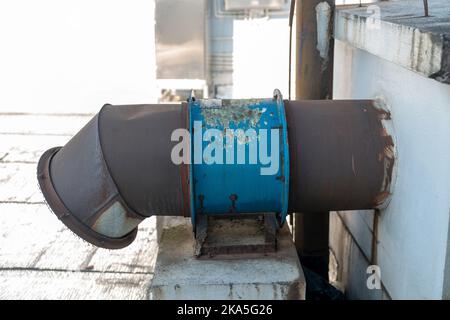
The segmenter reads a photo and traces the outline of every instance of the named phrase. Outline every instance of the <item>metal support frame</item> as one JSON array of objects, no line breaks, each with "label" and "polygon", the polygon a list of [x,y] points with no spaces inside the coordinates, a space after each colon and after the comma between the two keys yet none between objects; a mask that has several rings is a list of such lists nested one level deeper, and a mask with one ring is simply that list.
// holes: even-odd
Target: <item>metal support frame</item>
[{"label": "metal support frame", "polygon": [[[198,214],[196,221],[195,246],[195,255],[198,257],[211,257],[219,255],[250,254],[262,254],[275,252],[277,248],[277,233],[279,226],[277,218],[275,213],[264,213],[260,214],[238,214],[214,215]],[[221,241],[209,241],[208,233],[213,222],[218,220],[227,221],[233,220],[240,221],[248,220],[257,225],[256,228],[263,229],[263,242],[240,244],[228,242],[224,239]]]}]

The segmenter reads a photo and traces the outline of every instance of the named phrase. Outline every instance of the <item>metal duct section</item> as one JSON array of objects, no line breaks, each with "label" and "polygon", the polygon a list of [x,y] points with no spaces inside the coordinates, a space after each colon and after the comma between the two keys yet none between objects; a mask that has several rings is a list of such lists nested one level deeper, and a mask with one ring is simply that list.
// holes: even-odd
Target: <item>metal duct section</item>
[{"label": "metal duct section", "polygon": [[[38,165],[38,180],[48,204],[62,222],[83,239],[98,246],[108,248],[123,248],[135,239],[138,224],[147,217],[154,215],[191,216],[195,225],[195,214],[241,214],[274,210],[283,224],[286,212],[317,212],[343,210],[372,209],[387,205],[394,178],[395,150],[394,141],[389,129],[390,115],[379,103],[370,100],[350,101],[282,101],[279,94],[274,99],[222,101],[192,101],[188,104],[116,106],[106,105],[66,146],[48,150],[41,158]],[[263,177],[255,176],[258,167],[250,164],[209,164],[173,164],[171,157],[172,149],[178,143],[170,140],[175,129],[188,129],[197,132],[191,123],[196,120],[203,124],[203,128],[212,127],[218,132],[222,132],[229,121],[234,121],[233,127],[246,129],[251,123],[256,128],[282,128],[280,153],[283,162],[275,175]]]},{"label": "metal duct section", "polygon": [[152,215],[184,215],[184,208],[180,167],[173,164],[170,157],[172,145],[170,138],[172,131],[186,126],[181,105],[152,105],[118,106],[105,105],[97,115],[75,136],[62,148],[54,148],[47,151],[41,158],[38,165],[38,178],[41,189],[48,204],[61,221],[80,237],[96,246],[113,249],[125,247],[133,241],[136,235],[138,225],[143,219]]},{"label": "metal duct section", "polygon": [[291,175],[289,205],[290,212],[311,212],[372,209],[387,206],[392,186],[395,158],[395,149],[393,137],[389,132],[391,115],[380,102],[369,100],[320,100],[316,101],[285,101],[287,118],[290,150]]}]

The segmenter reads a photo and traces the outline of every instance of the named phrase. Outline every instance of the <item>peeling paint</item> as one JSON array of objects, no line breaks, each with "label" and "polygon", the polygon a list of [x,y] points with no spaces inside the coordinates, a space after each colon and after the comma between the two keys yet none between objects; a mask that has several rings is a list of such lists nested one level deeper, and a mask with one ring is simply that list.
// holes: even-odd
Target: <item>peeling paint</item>
[{"label": "peeling paint", "polygon": [[331,23],[332,11],[330,5],[325,1],[319,3],[316,7],[317,29],[317,49],[319,52],[320,56],[323,60],[323,64],[322,66],[324,70],[328,62],[328,56],[331,34]]},{"label": "peeling paint", "polygon": [[252,127],[257,127],[260,121],[261,117],[267,110],[266,108],[259,108],[258,105],[266,100],[255,99],[237,100],[226,100],[213,99],[209,100],[200,100],[200,105],[202,116],[207,126],[212,127],[222,127],[224,130],[230,128],[230,126],[233,122],[237,126],[240,124],[245,123]]}]

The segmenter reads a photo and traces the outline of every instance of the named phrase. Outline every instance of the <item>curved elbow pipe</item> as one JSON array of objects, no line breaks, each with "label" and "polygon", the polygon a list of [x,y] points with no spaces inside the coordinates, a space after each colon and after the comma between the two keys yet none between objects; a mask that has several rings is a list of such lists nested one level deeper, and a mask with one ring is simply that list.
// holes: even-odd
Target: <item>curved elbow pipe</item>
[{"label": "curved elbow pipe", "polygon": [[48,204],[61,221],[80,237],[96,246],[113,249],[125,247],[133,241],[136,235],[138,224],[144,219],[152,215],[182,215],[188,212],[183,197],[182,168],[173,164],[170,157],[171,144],[170,137],[173,130],[186,126],[182,105],[151,105],[119,106],[105,105],[95,117],[63,147],[53,148],[43,154],[38,165],[38,178],[41,189]]}]

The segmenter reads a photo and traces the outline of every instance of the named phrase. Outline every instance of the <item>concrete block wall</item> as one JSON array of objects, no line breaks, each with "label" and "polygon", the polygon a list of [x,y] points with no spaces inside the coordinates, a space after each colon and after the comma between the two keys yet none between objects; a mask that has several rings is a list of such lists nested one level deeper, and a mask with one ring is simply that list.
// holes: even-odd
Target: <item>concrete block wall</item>
[{"label": "concrete block wall", "polygon": [[[348,297],[364,299],[448,299],[450,295],[449,225],[450,203],[450,86],[441,78],[433,79],[433,72],[447,68],[444,62],[447,55],[445,39],[449,28],[439,20],[439,16],[450,13],[450,6],[444,1],[434,1],[431,11],[436,17],[432,27],[416,17],[420,15],[419,7],[411,1],[379,3],[382,15],[379,29],[369,29],[367,23],[367,15],[364,9],[340,9],[336,16],[336,30],[334,92],[334,99],[383,99],[391,110],[398,154],[397,165],[397,176],[391,201],[386,209],[380,211],[374,223],[374,211],[343,212],[333,213],[331,218],[330,245],[337,261],[337,280],[343,283]],[[368,290],[366,283],[368,276],[365,269],[372,264],[380,266],[382,289]],[[418,38],[427,39],[419,44],[413,40]],[[404,53],[409,51],[410,61]]]}]

